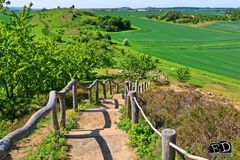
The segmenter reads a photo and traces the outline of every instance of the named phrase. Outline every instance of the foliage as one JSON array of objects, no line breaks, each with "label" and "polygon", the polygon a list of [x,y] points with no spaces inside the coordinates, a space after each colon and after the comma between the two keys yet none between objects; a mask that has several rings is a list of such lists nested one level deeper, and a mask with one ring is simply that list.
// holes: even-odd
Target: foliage
[{"label": "foliage", "polygon": [[154,133],[154,132],[146,122],[142,122],[142,123],[136,125],[131,129],[129,133],[130,145],[135,148],[135,149],[137,153],[142,159],[146,160],[157,159],[159,158],[161,154],[159,153],[160,151],[160,147],[159,149],[160,144],[160,140],[156,133]]},{"label": "foliage", "polygon": [[[104,68],[112,66],[113,62],[112,57],[113,50],[112,50],[109,36],[104,37],[100,32],[95,32],[85,29],[82,32],[87,35],[87,39],[84,40],[77,37],[75,42],[72,44],[66,44],[64,39],[62,36],[66,29],[61,26],[57,29],[57,33],[52,31],[51,23],[55,23],[54,20],[46,20],[42,17],[48,17],[48,12],[52,12],[50,9],[43,12],[37,11],[40,20],[38,22],[43,24],[43,28],[41,31],[44,36],[36,38],[34,35],[33,31],[36,27],[31,21],[35,21],[36,15],[34,15],[30,11],[31,4],[27,7],[25,6],[20,12],[16,13],[13,11],[3,12],[10,20],[2,24],[0,30],[0,65],[2,66],[0,70],[0,118],[14,119],[20,117],[32,109],[28,105],[35,96],[37,94],[50,91],[52,89],[59,89],[64,86],[72,79],[88,79],[95,75],[91,72],[97,68]],[[78,16],[85,14],[85,12],[74,12],[70,9],[68,13],[71,20],[70,15],[75,14]],[[86,15],[91,16],[87,11]],[[75,25],[74,21],[71,25]],[[41,26],[40,24],[37,27]]]},{"label": "foliage", "polygon": [[131,146],[135,149],[137,154],[142,158],[140,159],[147,160],[158,159],[160,156],[161,158],[160,151],[160,147],[159,149],[160,143],[160,141],[158,136],[153,131],[146,122],[141,121],[140,123],[132,127],[131,122],[131,120],[130,120],[125,117],[126,113],[126,108],[124,107],[122,108],[121,109],[121,116],[119,124],[118,122],[118,127],[123,130],[127,132],[128,132],[130,142],[129,142]]},{"label": "foliage", "polygon": [[130,142],[129,142],[136,152],[141,159],[146,160],[159,159],[157,158],[161,157],[160,150],[159,145],[160,147],[160,140],[159,138],[146,123],[141,122],[141,123],[136,125],[131,128],[131,121],[128,119],[122,118],[118,124],[119,128],[125,131],[128,131],[129,138]]},{"label": "foliage", "polygon": [[119,120],[118,127],[122,130],[123,130],[127,132],[131,129],[131,120],[127,119],[126,116],[126,107],[122,107],[120,111],[121,113],[120,122]]},{"label": "foliage", "polygon": [[197,13],[185,13],[185,14],[181,12],[173,10],[169,10],[165,13],[158,15],[147,15],[147,18],[152,19],[160,20],[171,21],[175,23],[189,23],[196,24],[201,22],[212,21],[219,21],[234,20],[232,21],[239,19],[239,11],[237,10],[231,10],[227,11],[225,15],[205,15]]},{"label": "foliage", "polygon": [[63,159],[61,160],[67,159],[67,149],[68,147],[66,145],[65,138],[61,138],[59,135],[52,133],[51,133],[43,140],[43,144],[42,144],[38,147],[36,152],[34,154],[27,158],[27,160],[50,160]]},{"label": "foliage", "polygon": [[189,68],[179,68],[178,70],[177,68],[176,74],[177,72],[178,80],[179,80],[183,82],[185,82],[189,81],[191,77],[190,70]]},{"label": "foliage", "polygon": [[76,129],[78,126],[78,118],[79,120],[78,114],[74,111],[70,111],[72,112],[67,112],[66,128],[67,132],[68,131],[72,129]]},{"label": "foliage", "polygon": [[104,16],[100,16],[98,21],[99,21],[98,24],[100,27],[106,31],[111,32],[116,32],[120,31],[127,30],[131,29],[131,23],[128,19],[124,19],[121,17],[116,17]]},{"label": "foliage", "polygon": [[229,20],[233,21],[237,21],[240,20],[240,10],[238,9],[230,9],[232,10],[227,10],[226,12],[226,16],[227,16]]},{"label": "foliage", "polygon": [[[58,134],[51,132],[44,138],[42,145],[41,143],[40,147],[39,145],[36,151],[27,158],[25,159],[30,160],[57,160],[55,159],[67,160],[68,158],[68,157],[67,153],[69,148],[67,146],[65,138]],[[66,128],[66,130],[60,132],[63,134],[67,131],[68,131],[72,129],[76,129],[78,126],[78,113],[77,113],[74,111],[67,111]]]},{"label": "foliage", "polygon": [[128,39],[124,39],[123,42],[124,47],[125,46],[129,46],[129,40]]},{"label": "foliage", "polygon": [[138,55],[129,53],[126,55],[125,53],[125,57],[127,57],[121,60],[123,61],[120,61],[120,66],[124,71],[124,75],[126,78],[133,79],[142,78],[146,78],[146,76],[148,72],[153,70],[156,68],[156,64],[155,64],[153,59],[151,56],[147,55]]},{"label": "foliage", "polygon": [[14,122],[5,120],[0,120],[0,129],[1,127],[0,134],[0,139],[1,139],[5,136],[12,131],[12,127],[17,123],[17,120],[13,121]]}]

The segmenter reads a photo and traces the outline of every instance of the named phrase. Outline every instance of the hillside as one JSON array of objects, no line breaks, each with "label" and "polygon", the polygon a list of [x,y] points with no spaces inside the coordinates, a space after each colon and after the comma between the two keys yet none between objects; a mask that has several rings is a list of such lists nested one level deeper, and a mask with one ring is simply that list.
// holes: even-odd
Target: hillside
[{"label": "hillside", "polygon": [[[175,144],[191,154],[207,157],[207,145],[213,141],[227,140],[233,144],[233,159],[237,160],[239,147],[239,104],[240,98],[239,45],[238,24],[225,22],[221,22],[197,27],[162,22],[146,19],[145,15],[159,12],[153,11],[147,13],[132,11],[90,11],[78,10],[73,6],[69,8],[47,9],[32,11],[31,5],[18,12],[6,12],[0,27],[0,53],[5,53],[0,55],[0,129],[0,160],[12,149],[12,158],[35,160],[60,159],[91,159],[95,158],[100,159],[134,159],[136,153],[139,158],[144,160],[157,159],[165,154],[164,149],[171,149],[169,141],[165,147],[161,147],[163,129],[170,128],[177,132],[177,143],[171,142]],[[152,125],[146,122],[146,116],[150,119]],[[31,133],[29,137],[19,141]],[[120,131],[119,127],[127,132]]]},{"label": "hillside", "polygon": [[[238,68],[240,67],[237,59],[239,58],[239,40],[238,31],[239,29],[238,22],[221,22],[204,26],[195,27],[178,24],[160,22],[146,19],[146,15],[159,14],[159,11],[141,12],[127,11],[129,12],[116,11],[111,12],[96,12],[97,15],[120,15],[131,20],[133,26],[139,29],[132,32],[110,33],[112,37],[116,42],[121,43],[124,38],[128,38],[131,45],[128,49],[152,55],[159,58],[162,63],[163,70],[161,70],[170,76],[172,71],[180,65],[191,67],[194,75],[191,83],[202,87],[209,91],[220,93],[231,98],[238,99],[239,95],[239,85],[234,85],[239,83],[240,73]],[[233,97],[233,92],[236,93]]]}]

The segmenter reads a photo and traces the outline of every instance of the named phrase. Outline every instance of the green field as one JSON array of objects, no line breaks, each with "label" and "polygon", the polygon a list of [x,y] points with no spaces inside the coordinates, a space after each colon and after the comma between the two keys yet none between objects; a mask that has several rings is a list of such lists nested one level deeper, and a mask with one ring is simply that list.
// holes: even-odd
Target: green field
[{"label": "green field", "polygon": [[115,41],[122,42],[124,38],[128,38],[133,49],[149,54],[177,63],[202,70],[226,76],[237,79],[240,79],[240,65],[239,61],[240,55],[240,31],[239,33],[240,26],[238,22],[234,23],[222,22],[202,27],[192,27],[176,24],[166,23],[145,19],[144,16],[151,13],[147,12],[121,11],[114,11],[112,12],[100,12],[96,14],[105,14],[125,17],[131,20],[133,26],[140,28],[140,30],[131,32],[110,33]]},{"label": "green field", "polygon": [[220,31],[232,33],[240,34],[240,22],[217,22],[219,23],[209,24],[211,25],[202,26],[201,28],[209,29],[211,30]]}]

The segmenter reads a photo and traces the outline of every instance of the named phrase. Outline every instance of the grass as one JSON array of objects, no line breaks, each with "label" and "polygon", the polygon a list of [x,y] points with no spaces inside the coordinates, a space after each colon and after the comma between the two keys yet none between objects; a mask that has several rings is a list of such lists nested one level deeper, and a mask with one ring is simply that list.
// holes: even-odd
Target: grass
[{"label": "grass", "polygon": [[211,30],[216,31],[221,31],[226,32],[239,34],[240,32],[240,26],[239,28],[240,22],[236,21],[237,22],[220,22],[204,26],[200,27],[202,28]]},{"label": "grass", "polygon": [[[240,70],[238,69],[240,66],[237,59],[240,57],[239,50],[240,52],[239,43],[240,37],[235,35],[236,33],[220,30],[210,30],[205,28],[199,27],[198,28],[159,22],[142,18],[139,13],[127,11],[123,12],[119,11],[115,11],[111,12],[96,13],[99,14],[104,14],[117,15],[125,17],[130,19],[133,25],[141,29],[137,31],[129,32],[111,33],[112,38],[120,43],[126,38],[128,38],[132,48],[138,51],[152,55],[166,60],[185,65],[195,68],[218,74],[223,75],[237,79],[240,79]],[[234,24],[230,23],[229,28],[233,27],[237,31],[240,27]],[[214,24],[217,25],[218,23]]]},{"label": "grass", "polygon": [[[95,12],[95,14],[100,15],[108,14],[116,16],[122,16],[131,19],[133,25],[138,27],[141,29],[130,32],[125,32],[111,33],[114,42],[118,43],[118,48],[124,49],[139,54],[143,53],[146,54],[150,54],[161,62],[157,68],[164,74],[168,76],[173,83],[177,82],[176,69],[189,66],[191,74],[191,79],[189,83],[201,88],[201,90],[224,96],[230,99],[240,101],[240,92],[239,94],[240,86],[240,73],[238,59],[240,57],[239,46],[239,36],[235,32],[239,29],[238,22],[219,22],[199,27],[184,26],[180,24],[166,23],[144,19],[142,18],[149,14],[155,14],[155,12],[145,12],[147,13],[128,11],[124,12],[122,11],[115,11],[111,12]],[[125,47],[121,45],[124,38],[128,38],[130,42],[130,47]],[[228,27],[221,27],[222,24]]]},{"label": "grass", "polygon": [[[65,138],[58,134],[51,132],[44,138],[44,139],[41,145],[38,146],[37,150],[28,157],[25,159],[30,160],[53,160],[57,159],[66,160],[68,159],[68,146],[67,146]],[[78,114],[72,110],[67,112],[66,129],[67,130],[61,131],[61,134],[63,134],[67,131],[72,129],[76,129],[78,126]]]}]

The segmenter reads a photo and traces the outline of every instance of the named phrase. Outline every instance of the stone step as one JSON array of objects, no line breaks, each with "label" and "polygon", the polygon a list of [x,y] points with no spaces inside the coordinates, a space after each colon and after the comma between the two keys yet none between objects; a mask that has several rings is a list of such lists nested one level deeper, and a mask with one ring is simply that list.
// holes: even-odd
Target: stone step
[{"label": "stone step", "polygon": [[112,128],[117,126],[117,122],[119,121],[120,115],[119,109],[108,109],[108,110],[101,108],[98,108],[94,109],[89,109],[81,111],[81,114],[79,118],[78,124],[80,129],[88,130],[95,129]]},{"label": "stone step", "polygon": [[122,94],[114,94],[112,97],[112,99],[124,100],[124,95]]},{"label": "stone step", "polygon": [[106,128],[104,129],[87,130],[84,130],[78,129],[72,130],[65,135],[65,137],[69,139],[76,138],[92,138],[100,136],[111,136],[116,135],[114,136],[121,135],[125,135],[125,132],[122,131],[116,128]]},{"label": "stone step", "polygon": [[121,131],[109,129],[103,129],[105,130],[85,131],[72,131],[66,136],[67,142],[70,146],[69,157],[72,160],[133,160],[135,159],[130,148],[128,146],[127,141],[128,143],[128,138],[127,134]]}]

